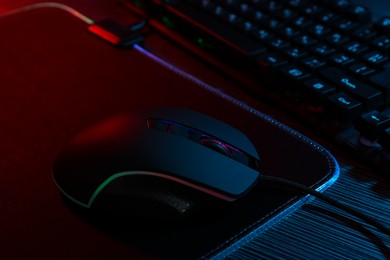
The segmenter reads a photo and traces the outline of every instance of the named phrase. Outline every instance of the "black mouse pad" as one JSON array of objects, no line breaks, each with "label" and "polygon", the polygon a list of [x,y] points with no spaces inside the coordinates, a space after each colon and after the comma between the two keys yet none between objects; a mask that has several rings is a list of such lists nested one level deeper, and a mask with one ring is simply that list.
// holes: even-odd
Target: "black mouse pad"
[{"label": "black mouse pad", "polygon": [[337,179],[338,167],[332,156],[320,146],[296,132],[210,86],[164,66],[148,53],[140,49],[124,50],[117,49],[87,32],[85,23],[67,12],[52,8],[43,8],[0,18],[0,80],[1,84],[0,103],[0,154],[0,216],[1,244],[0,257],[4,259],[31,256],[54,259],[59,258],[179,258],[183,259],[226,255],[232,250],[293,211],[308,199],[276,186],[259,184],[242,200],[220,215],[188,223],[161,223],[118,219],[109,217],[85,216],[62,201],[51,175],[52,163],[65,144],[75,135],[87,127],[110,116],[140,107],[179,107],[192,109],[213,116],[243,131],[252,141],[260,153],[261,173],[290,179],[315,188],[325,188]]}]

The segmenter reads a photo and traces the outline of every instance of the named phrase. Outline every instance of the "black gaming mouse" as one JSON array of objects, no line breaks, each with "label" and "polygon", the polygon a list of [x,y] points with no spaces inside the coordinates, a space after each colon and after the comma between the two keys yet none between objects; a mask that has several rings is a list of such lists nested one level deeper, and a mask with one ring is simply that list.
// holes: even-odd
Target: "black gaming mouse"
[{"label": "black gaming mouse", "polygon": [[62,151],[53,165],[53,175],[55,183],[68,200],[90,210],[137,218],[157,219],[184,219],[203,211],[223,205],[230,204],[245,195],[256,183],[259,178],[259,156],[254,146],[242,132],[222,122],[200,113],[184,109],[160,108],[161,109],[139,110],[115,116],[84,131],[75,137]]}]

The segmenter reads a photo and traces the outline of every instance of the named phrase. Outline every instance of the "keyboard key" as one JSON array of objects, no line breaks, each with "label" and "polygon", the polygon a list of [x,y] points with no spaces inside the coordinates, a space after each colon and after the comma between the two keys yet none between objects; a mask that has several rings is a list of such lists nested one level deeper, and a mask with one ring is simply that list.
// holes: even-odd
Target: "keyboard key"
[{"label": "keyboard key", "polygon": [[284,50],[284,53],[291,58],[296,59],[301,58],[307,55],[307,52],[303,49],[295,47],[291,47]]},{"label": "keyboard key", "polygon": [[314,24],[308,28],[308,31],[312,34],[317,37],[322,37],[331,31],[329,28],[321,24]]},{"label": "keyboard key", "polygon": [[310,36],[306,35],[299,35],[294,38],[295,42],[306,47],[314,44],[318,42],[317,40]]},{"label": "keyboard key", "polygon": [[371,52],[363,56],[363,59],[368,62],[372,64],[373,65],[377,66],[382,64],[388,61],[388,57],[376,51],[372,52]]},{"label": "keyboard key", "polygon": [[223,21],[229,24],[235,25],[235,24],[240,22],[244,19],[243,18],[235,13],[229,12],[225,12],[227,13],[223,13],[220,17],[222,20]]},{"label": "keyboard key", "polygon": [[261,24],[265,27],[272,30],[276,30],[280,28],[284,27],[283,21],[282,23],[280,20],[276,19],[269,19],[267,20],[263,20]]},{"label": "keyboard key", "polygon": [[289,0],[285,1],[287,5],[288,5],[295,8],[301,8],[308,4],[311,4],[311,0]]},{"label": "keyboard key", "polygon": [[256,30],[257,29],[255,25],[252,22],[243,20],[241,21],[236,23],[235,27],[241,31],[246,33],[250,33]]},{"label": "keyboard key", "polygon": [[301,29],[303,29],[307,27],[313,23],[310,19],[304,16],[300,16],[291,21],[291,23]]},{"label": "keyboard key", "polygon": [[249,14],[254,12],[254,10],[249,4],[245,3],[241,3],[236,5],[232,8],[235,12],[239,13],[239,14],[244,16],[248,16]]},{"label": "keyboard key", "polygon": [[282,76],[284,76],[285,79],[294,80],[301,80],[310,76],[310,74],[300,67],[295,65],[289,65],[291,66],[284,67],[280,69]]},{"label": "keyboard key", "polygon": [[354,20],[346,19],[341,19],[343,20],[338,20],[333,23],[333,26],[337,29],[346,32],[350,31],[356,28],[357,26],[356,22],[352,21]]},{"label": "keyboard key", "polygon": [[260,11],[250,11],[244,16],[248,19],[256,24],[259,24],[265,21],[269,18],[266,14]]},{"label": "keyboard key", "polygon": [[287,41],[280,38],[273,38],[272,40],[268,42],[269,45],[274,48],[278,50],[280,50],[286,48],[290,45]]},{"label": "keyboard key", "polygon": [[320,13],[317,15],[317,19],[322,22],[325,23],[329,23],[333,21],[334,21],[339,18],[339,16],[333,12],[329,11],[325,11],[325,12]]},{"label": "keyboard key", "polygon": [[283,6],[279,3],[276,1],[271,0],[267,1],[262,1],[264,2],[260,4],[260,8],[261,8],[267,12],[270,13],[275,13],[280,10],[281,10]]},{"label": "keyboard key", "polygon": [[362,115],[359,118],[356,122],[356,124],[355,128],[360,132],[363,137],[371,141],[376,141],[383,133],[386,128],[390,127],[390,118],[387,116],[382,114],[377,111],[373,111]]},{"label": "keyboard key", "polygon": [[284,27],[278,29],[279,34],[280,34],[285,37],[291,38],[296,36],[300,34],[300,32],[294,28],[289,26]]},{"label": "keyboard key", "polygon": [[376,36],[378,34],[370,27],[362,27],[357,29],[353,32],[353,36],[361,40],[367,40]]},{"label": "keyboard key", "polygon": [[326,56],[331,54],[335,52],[335,48],[332,47],[326,44],[321,43],[321,44],[314,45],[311,49],[317,54],[322,56]]},{"label": "keyboard key", "polygon": [[362,23],[370,22],[371,20],[372,15],[370,10],[366,7],[361,5],[353,5],[348,8],[347,11],[348,16],[355,20],[356,20]]},{"label": "keyboard key", "polygon": [[280,10],[275,14],[279,17],[279,18],[284,20],[286,21],[290,21],[296,17],[297,15],[297,13],[293,10],[288,8],[284,8]]},{"label": "keyboard key", "polygon": [[355,99],[344,93],[340,92],[340,93],[335,94],[328,97],[328,107],[331,112],[333,112],[333,116],[342,120],[346,120],[347,121],[352,120],[360,116],[363,112],[364,111],[362,103]]},{"label": "keyboard key", "polygon": [[383,71],[370,77],[370,82],[372,83],[383,92],[385,99],[386,103],[389,104],[390,102],[390,69],[388,68]]},{"label": "keyboard key", "polygon": [[314,4],[311,4],[309,5],[304,8],[303,9],[303,13],[309,16],[314,16],[323,10],[323,8],[319,6]]},{"label": "keyboard key", "polygon": [[339,53],[331,57],[330,60],[331,61],[337,65],[346,65],[351,63],[355,60],[354,59],[350,57],[343,53]]},{"label": "keyboard key", "polygon": [[304,90],[309,96],[315,99],[314,101],[322,101],[328,96],[332,93],[336,91],[335,87],[334,87],[330,84],[318,78],[311,78],[309,79],[308,79],[303,82]]},{"label": "keyboard key", "polygon": [[330,6],[334,8],[339,11],[341,11],[345,9],[350,6],[352,5],[350,4],[352,4],[350,0],[328,0]]},{"label": "keyboard key", "polygon": [[337,32],[333,33],[332,33],[327,36],[326,39],[329,43],[338,46],[344,44],[349,38],[349,37],[344,35]]},{"label": "keyboard key", "polygon": [[344,91],[349,93],[361,101],[364,105],[367,110],[375,109],[379,107],[384,103],[384,99],[382,93],[378,90],[369,86],[366,84],[347,75],[342,71],[338,69],[333,67],[329,67],[324,69],[319,72],[325,78],[331,82],[335,83],[335,86],[340,87]]},{"label": "keyboard key", "polygon": [[287,64],[287,60],[283,58],[276,54],[272,53],[264,53],[256,56],[255,59],[256,63],[262,68],[274,68],[282,66]]},{"label": "keyboard key", "polygon": [[256,38],[262,41],[266,41],[271,39],[273,37],[273,33],[272,35],[268,30],[262,29],[257,29],[259,30],[255,30],[252,34]]},{"label": "keyboard key", "polygon": [[371,41],[373,45],[377,48],[382,51],[386,50],[390,48],[390,36],[386,35],[383,35],[376,38],[375,38]]},{"label": "keyboard key", "polygon": [[350,42],[346,44],[345,45],[343,48],[345,50],[356,55],[359,54],[363,53],[364,51],[368,50],[368,47],[365,45],[361,43],[354,41],[355,42]]},{"label": "keyboard key", "polygon": [[367,76],[374,73],[375,71],[374,69],[362,63],[357,63],[352,65],[348,68],[348,69],[355,74],[356,74],[360,76]]},{"label": "keyboard key", "polygon": [[390,32],[390,17],[384,17],[382,18],[378,21],[375,23],[377,29],[383,32]]},{"label": "keyboard key", "polygon": [[310,57],[303,59],[302,62],[303,65],[312,70],[315,70],[325,66],[326,64],[326,62],[316,57]]}]

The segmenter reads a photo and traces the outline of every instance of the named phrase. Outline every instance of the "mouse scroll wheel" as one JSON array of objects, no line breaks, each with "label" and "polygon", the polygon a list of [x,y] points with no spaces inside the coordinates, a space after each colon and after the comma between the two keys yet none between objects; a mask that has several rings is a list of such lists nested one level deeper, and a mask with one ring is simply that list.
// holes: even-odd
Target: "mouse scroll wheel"
[{"label": "mouse scroll wheel", "polygon": [[232,157],[232,153],[228,146],[220,141],[209,137],[201,137],[199,141],[200,143],[201,144],[220,153],[225,155],[229,157]]}]

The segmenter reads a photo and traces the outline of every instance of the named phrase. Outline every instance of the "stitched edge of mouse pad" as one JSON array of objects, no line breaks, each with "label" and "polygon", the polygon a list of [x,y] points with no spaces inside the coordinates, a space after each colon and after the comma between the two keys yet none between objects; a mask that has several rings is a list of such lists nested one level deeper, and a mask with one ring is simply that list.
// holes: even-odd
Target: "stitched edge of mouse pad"
[{"label": "stitched edge of mouse pad", "polygon": [[[48,166],[60,148],[60,144],[96,120],[110,115],[113,111],[126,109],[130,106],[122,103],[127,99],[112,93],[122,88],[108,84],[123,83],[128,94],[128,80],[136,78],[145,83],[145,92],[154,89],[147,86],[150,81],[166,80],[166,87],[175,90],[182,84],[195,92],[194,97],[208,94],[206,100],[215,101],[219,105],[224,104],[225,111],[238,113],[245,118],[258,119],[250,130],[262,128],[270,134],[274,132],[280,145],[286,142],[294,147],[295,143],[308,150],[303,151],[298,163],[303,162],[305,153],[314,151],[326,165],[325,173],[318,178],[310,176],[310,186],[323,191],[337,180],[339,172],[338,164],[330,153],[321,146],[295,131],[232,97],[146,52],[126,52],[115,48],[87,33],[86,26],[67,13],[52,9],[28,11],[14,16],[0,24],[4,37],[1,47],[15,48],[5,53],[0,61],[3,70],[1,76],[5,88],[1,96],[3,109],[0,115],[1,122],[5,127],[0,132],[5,138],[0,148],[9,153],[1,161],[5,168],[0,168],[6,174],[0,194],[2,198],[9,199],[9,203],[0,202],[1,217],[7,239],[3,241],[4,247],[11,251],[15,246],[13,241],[30,240],[32,245],[23,251],[27,254],[48,251],[47,255],[61,254],[60,249],[72,249],[72,256],[109,254],[118,249],[118,255],[145,255],[168,258],[225,256],[310,200],[310,195],[299,198],[291,194],[282,194],[271,187],[261,187],[261,191],[254,192],[240,204],[230,216],[223,220],[216,220],[204,226],[198,223],[188,227],[182,226],[176,227],[172,226],[160,227],[152,225],[150,230],[136,230],[137,223],[129,223],[129,228],[114,233],[93,223],[76,221],[73,213],[60,205],[55,186],[47,172]],[[249,218],[242,209],[251,209],[257,205],[273,209],[262,215]],[[143,75],[137,63],[159,70],[155,79],[149,75]],[[138,104],[141,97],[128,95],[128,100]],[[52,243],[39,251],[39,241]],[[237,230],[238,221],[245,221],[244,227]],[[54,244],[53,238],[61,240],[64,246]],[[144,92],[152,101],[159,98]],[[100,107],[99,115],[89,110]],[[302,168],[300,172],[294,172],[298,177],[307,170]],[[20,227],[27,230],[20,239]],[[38,232],[38,228],[46,228],[47,234]],[[106,105],[110,102],[115,102],[115,109]],[[270,164],[283,170],[285,165]],[[62,238],[75,237],[70,241],[62,241]],[[19,232],[12,232],[12,225],[18,228]],[[236,230],[231,232],[226,231],[234,225]],[[110,71],[112,66],[123,71]],[[47,216],[56,219],[47,223]],[[88,92],[92,95],[91,100],[85,97]],[[81,231],[77,235],[73,233],[78,227]],[[50,208],[43,206],[44,202],[49,203]],[[119,64],[108,63],[117,59]],[[88,245],[82,242],[89,237]],[[82,85],[94,80],[92,85]],[[291,150],[292,157],[299,156]],[[31,78],[23,78],[23,72]],[[28,163],[30,167],[23,167],[23,163]],[[36,233],[41,235],[32,241]],[[109,99],[118,96],[118,101]],[[197,106],[208,107],[198,102]],[[175,98],[183,97],[183,92]],[[30,183],[38,188],[30,188]],[[24,253],[16,249],[12,252]],[[176,102],[183,105],[186,101]],[[125,245],[123,250],[118,244]],[[258,197],[261,192],[267,194]],[[258,138],[251,132],[251,137]],[[34,151],[31,155],[25,152]],[[46,67],[40,68],[43,63]]]}]

